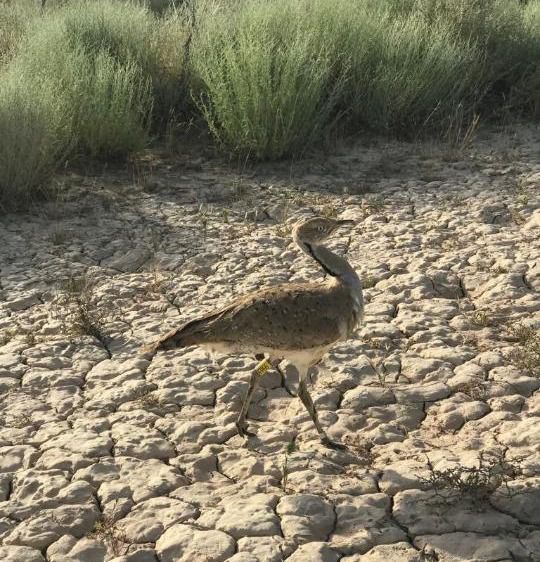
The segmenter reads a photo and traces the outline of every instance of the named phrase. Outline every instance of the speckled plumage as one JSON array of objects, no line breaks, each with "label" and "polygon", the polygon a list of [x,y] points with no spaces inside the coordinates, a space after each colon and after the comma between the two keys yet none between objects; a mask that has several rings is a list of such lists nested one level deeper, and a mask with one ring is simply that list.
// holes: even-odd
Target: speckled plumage
[{"label": "speckled plumage", "polygon": [[222,309],[200,318],[168,333],[158,344],[158,348],[169,348],[218,343],[231,348],[231,352],[242,352],[249,349],[254,353],[261,353],[268,349],[291,350],[301,350],[314,347],[330,345],[339,340],[347,339],[352,333],[359,319],[354,307],[354,303],[347,288],[338,282],[313,284],[293,284],[279,285],[258,290],[237,299]]},{"label": "speckled plumage", "polygon": [[[347,261],[320,244],[341,225],[351,222],[322,218],[315,218],[294,226],[293,238],[301,250],[315,260],[331,278],[326,282],[278,285],[260,289],[237,298],[226,306],[207,315],[189,322],[165,335],[156,342],[142,349],[144,353],[154,355],[158,350],[199,345],[224,353],[249,353],[257,356],[266,355],[275,366],[285,358],[297,367],[300,373],[299,395],[309,412],[323,441],[329,442],[318,421],[315,409],[306,387],[306,375],[309,367],[317,363],[336,342],[348,339],[362,318],[363,309],[362,288],[358,276]],[[258,378],[253,375],[237,424],[240,433],[245,434],[245,415]]]}]

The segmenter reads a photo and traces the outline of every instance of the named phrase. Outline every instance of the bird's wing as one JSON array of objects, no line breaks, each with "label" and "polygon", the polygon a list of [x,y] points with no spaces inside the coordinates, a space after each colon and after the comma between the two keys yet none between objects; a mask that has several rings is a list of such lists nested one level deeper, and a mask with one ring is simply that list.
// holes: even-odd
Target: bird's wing
[{"label": "bird's wing", "polygon": [[193,343],[214,342],[241,342],[245,346],[287,349],[303,349],[330,344],[343,338],[352,305],[348,292],[339,287],[324,285],[288,285],[267,288],[255,292],[238,299],[225,308],[208,317],[199,323],[192,335]]}]

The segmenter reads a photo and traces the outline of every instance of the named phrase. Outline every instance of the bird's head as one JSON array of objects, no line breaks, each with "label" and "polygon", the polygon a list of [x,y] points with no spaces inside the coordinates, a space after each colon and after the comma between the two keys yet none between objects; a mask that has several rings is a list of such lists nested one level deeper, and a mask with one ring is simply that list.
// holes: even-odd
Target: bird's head
[{"label": "bird's head", "polygon": [[330,218],[317,217],[297,223],[293,228],[292,233],[293,238],[302,248],[306,245],[318,245],[334,233],[337,229],[354,224],[353,220],[341,220]]}]

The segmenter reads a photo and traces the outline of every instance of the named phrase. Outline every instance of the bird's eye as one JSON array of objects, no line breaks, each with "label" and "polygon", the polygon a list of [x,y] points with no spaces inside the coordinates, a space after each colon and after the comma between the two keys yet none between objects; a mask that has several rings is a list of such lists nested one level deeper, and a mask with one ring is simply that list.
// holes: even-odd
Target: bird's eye
[{"label": "bird's eye", "polygon": [[324,230],[325,229],[321,226],[318,226],[317,229],[319,232],[323,232]]}]

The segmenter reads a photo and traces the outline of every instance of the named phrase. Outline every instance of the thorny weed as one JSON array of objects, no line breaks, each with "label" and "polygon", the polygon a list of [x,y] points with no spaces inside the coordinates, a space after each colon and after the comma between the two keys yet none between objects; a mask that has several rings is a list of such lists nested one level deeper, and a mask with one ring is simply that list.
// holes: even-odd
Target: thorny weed
[{"label": "thorny weed", "polygon": [[319,209],[319,213],[322,217],[335,219],[338,215],[338,210],[334,205],[330,204],[325,205]]},{"label": "thorny weed", "polygon": [[460,314],[474,326],[480,328],[495,327],[505,323],[505,318],[496,312],[488,309],[467,309],[465,302],[457,295],[457,303]]},{"label": "thorny weed", "polygon": [[501,265],[497,265],[497,266],[493,268],[493,272],[496,274],[500,275],[509,273],[509,270],[503,266]]},{"label": "thorny weed", "polygon": [[375,214],[379,214],[385,209],[386,205],[384,197],[381,195],[375,195],[373,196],[364,198],[362,201],[362,211],[365,217]]},{"label": "thorny weed", "polygon": [[496,490],[503,488],[504,493],[511,495],[511,491],[508,484],[521,475],[522,471],[518,464],[506,460],[502,451],[496,452],[480,452],[478,465],[473,467],[457,466],[440,470],[435,469],[428,457],[427,464],[429,472],[428,477],[420,477],[420,479],[427,488],[434,491],[437,498],[445,503],[451,504],[463,499],[468,499],[476,505],[484,504]]},{"label": "thorny weed", "polygon": [[523,177],[521,177],[516,179],[515,186],[512,191],[516,205],[521,207],[525,207],[529,204],[530,200],[530,190],[527,186],[525,182]]},{"label": "thorny weed", "polygon": [[465,315],[467,318],[473,325],[480,327],[488,327],[493,325],[494,321],[487,311],[483,310],[475,310]]},{"label": "thorny weed", "polygon": [[152,277],[150,281],[144,288],[144,292],[148,294],[161,295],[165,295],[167,292],[166,284],[170,279],[169,275],[165,274],[159,270],[158,266],[154,266],[151,270]]},{"label": "thorny weed", "polygon": [[276,226],[275,231],[276,236],[286,239],[290,238],[292,230],[291,226],[286,224],[280,224]]}]

